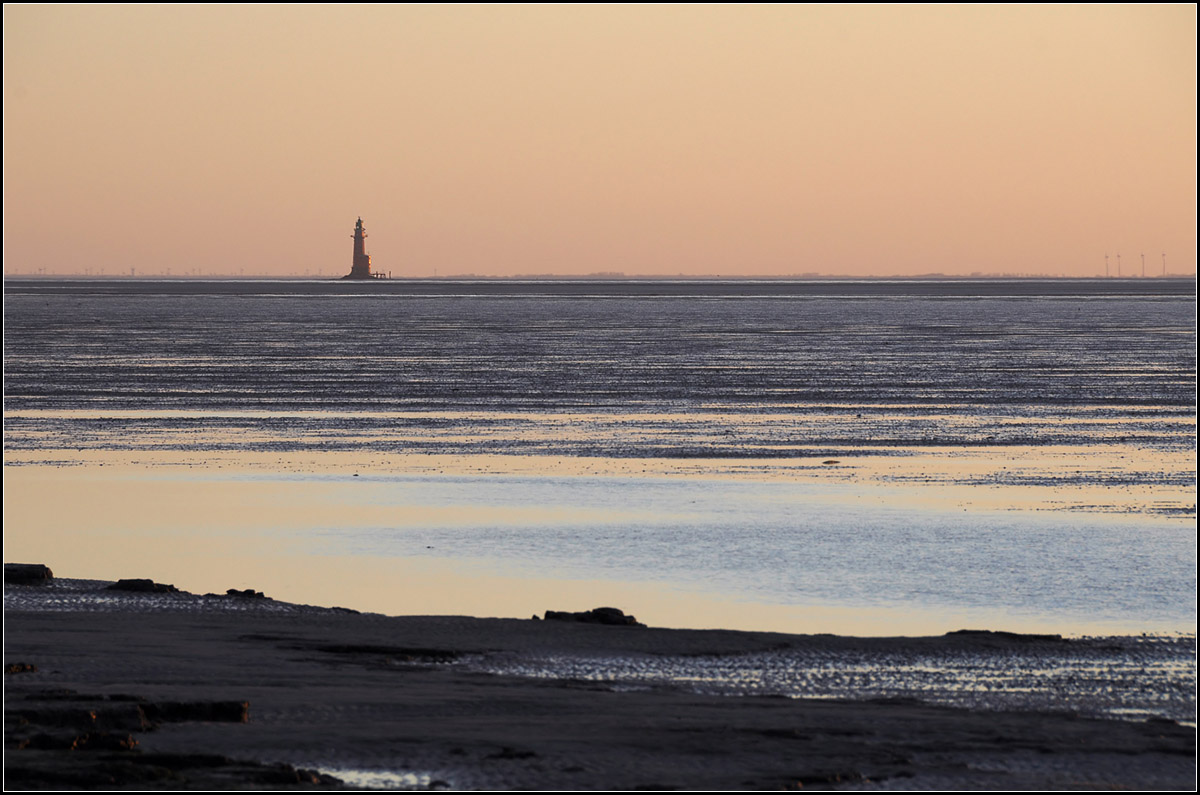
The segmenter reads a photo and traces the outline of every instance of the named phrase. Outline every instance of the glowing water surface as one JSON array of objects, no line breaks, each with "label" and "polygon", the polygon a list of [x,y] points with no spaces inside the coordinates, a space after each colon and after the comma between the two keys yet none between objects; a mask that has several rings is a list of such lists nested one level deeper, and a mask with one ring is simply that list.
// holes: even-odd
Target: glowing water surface
[{"label": "glowing water surface", "polygon": [[967,626],[1087,634],[1190,631],[1194,627],[1195,547],[1188,521],[1153,514],[1067,511],[1045,499],[1024,507],[1005,492],[1032,488],[907,484],[826,477],[821,469],[782,474],[770,465],[761,477],[740,461],[735,473],[692,460],[682,472],[623,462],[634,472],[573,472],[567,460],[557,473],[546,472],[553,459],[524,460],[527,471],[494,471],[512,460],[442,459],[434,472],[373,471],[333,456],[256,470],[213,462],[72,466],[10,466],[6,512],[20,513],[24,531],[7,541],[10,558],[53,561],[60,573],[87,572],[112,577],[150,576],[198,592],[251,587],[282,599],[397,614],[450,613],[523,617],[549,609],[579,610],[612,603],[655,625],[863,634],[935,634]]},{"label": "glowing water surface", "polygon": [[5,305],[5,528],[8,559],[45,562],[69,577],[154,577],[198,592],[252,587],[283,599],[387,612],[527,616],[535,612],[614,604],[653,624],[874,634],[941,632],[967,626],[1077,634],[1195,631],[1195,282],[1058,282],[465,283],[8,282]]}]

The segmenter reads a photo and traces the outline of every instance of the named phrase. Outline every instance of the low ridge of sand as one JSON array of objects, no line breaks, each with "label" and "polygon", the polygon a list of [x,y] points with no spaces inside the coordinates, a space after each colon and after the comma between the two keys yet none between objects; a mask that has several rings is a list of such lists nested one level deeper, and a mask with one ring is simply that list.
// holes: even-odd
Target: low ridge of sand
[{"label": "low ridge of sand", "polygon": [[[1057,712],[954,708],[915,698],[815,699],[704,694],[701,680],[634,681],[556,676],[553,661],[574,659],[695,659],[699,664],[769,653],[801,655],[801,659],[895,659],[932,652],[960,652],[994,665],[1028,658],[1031,648],[1070,649],[1080,641],[979,632],[933,638],[854,638],[711,630],[677,630],[545,621],[437,616],[390,617],[225,595],[114,594],[100,581],[57,580],[50,586],[5,586],[5,642],[6,788],[327,788],[368,786],[510,789],[761,788],[1192,789],[1195,782],[1195,729],[1163,717],[1133,720],[1086,718],[1066,709]],[[538,676],[504,675],[496,660],[541,660]]]}]

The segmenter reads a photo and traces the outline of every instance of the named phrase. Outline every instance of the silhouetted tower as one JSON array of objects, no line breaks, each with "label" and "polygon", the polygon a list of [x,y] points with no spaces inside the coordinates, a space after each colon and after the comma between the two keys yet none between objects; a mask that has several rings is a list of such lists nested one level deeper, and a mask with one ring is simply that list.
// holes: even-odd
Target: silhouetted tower
[{"label": "silhouetted tower", "polygon": [[368,279],[373,278],[370,268],[370,257],[365,251],[365,239],[366,235],[361,216],[357,220],[353,235],[354,243],[352,270],[346,278],[357,279]]}]

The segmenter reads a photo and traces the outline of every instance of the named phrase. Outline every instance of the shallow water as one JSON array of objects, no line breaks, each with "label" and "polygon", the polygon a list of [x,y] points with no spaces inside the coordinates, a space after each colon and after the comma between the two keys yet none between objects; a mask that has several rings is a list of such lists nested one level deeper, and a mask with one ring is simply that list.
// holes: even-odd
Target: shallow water
[{"label": "shallow water", "polygon": [[613,602],[656,624],[844,632],[945,631],[967,625],[1076,634],[1195,631],[1195,282],[493,283],[131,282],[8,281],[5,299],[5,451],[7,552],[75,575],[173,578],[195,591],[251,586],[288,599],[383,611],[519,615]]},{"label": "shallow water", "polygon": [[689,657],[653,656],[625,657],[535,656],[482,659],[471,666],[492,673],[607,683],[617,690],[670,686],[694,692],[722,695],[847,699],[909,699],[961,708],[1069,712],[1086,716],[1134,719],[1157,717],[1195,723],[1195,637],[1147,636],[1089,639],[1072,646],[1036,647],[993,654],[948,650],[935,653],[915,652],[780,651],[731,656]]}]

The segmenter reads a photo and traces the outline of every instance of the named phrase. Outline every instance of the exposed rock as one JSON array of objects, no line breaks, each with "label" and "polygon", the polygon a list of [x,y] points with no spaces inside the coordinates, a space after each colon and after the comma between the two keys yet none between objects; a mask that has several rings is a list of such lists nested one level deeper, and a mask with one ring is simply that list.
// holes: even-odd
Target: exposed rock
[{"label": "exposed rock", "polygon": [[4,580],[5,584],[29,585],[38,585],[47,583],[53,580],[53,572],[43,564],[27,564],[5,563],[4,568]]},{"label": "exposed rock", "polygon": [[113,590],[144,593],[177,593],[181,592],[174,585],[157,583],[149,579],[138,579],[121,579],[111,585],[107,586],[106,590]]},{"label": "exposed rock", "polygon": [[94,710],[77,707],[57,707],[16,709],[6,712],[6,718],[15,718],[22,724],[31,724],[45,727],[73,729],[94,729],[96,725],[97,714]]},{"label": "exposed rock", "polygon": [[263,592],[257,592],[250,588],[243,590],[239,590],[231,588],[226,591],[226,595],[230,596],[246,598],[256,598],[261,599],[266,598]]},{"label": "exposed rock", "polygon": [[138,745],[138,741],[130,734],[97,731],[81,735],[76,739],[74,750],[102,751],[131,751]]},{"label": "exposed rock", "polygon": [[108,703],[100,706],[95,710],[96,718],[96,728],[106,731],[146,731],[154,729],[157,724],[150,720],[140,705],[135,703]]},{"label": "exposed rock", "polygon": [[574,622],[611,625],[644,627],[645,625],[637,622],[635,617],[631,615],[625,615],[621,610],[610,607],[601,607],[585,612],[546,611],[545,620],[567,621]]},{"label": "exposed rock", "polygon": [[1004,631],[961,629],[954,631],[947,632],[945,636],[960,636],[998,639],[1029,642],[1038,641],[1059,641],[1064,640],[1060,634],[1041,634],[1017,633]]},{"label": "exposed rock", "polygon": [[16,750],[59,750],[82,751],[131,751],[138,745],[138,741],[128,734],[117,734],[96,731],[79,734],[59,734],[39,733],[16,743]]},{"label": "exposed rock", "polygon": [[128,695],[106,695],[57,689],[28,693],[19,699],[6,699],[4,784],[7,790],[183,789],[192,790],[300,789],[343,789],[344,783],[331,776],[285,764],[258,763],[210,753],[142,753],[137,738],[128,732],[153,730],[158,722],[192,721],[247,722],[249,703],[242,701],[151,701]]},{"label": "exposed rock", "polygon": [[780,783],[783,790],[799,790],[816,786],[823,788],[833,788],[840,785],[857,783],[865,781],[866,777],[859,771],[819,771],[799,776]]},{"label": "exposed rock", "polygon": [[345,789],[344,783],[329,775],[284,764],[266,764],[203,753],[119,753],[77,754],[64,749],[44,750],[28,749],[8,756],[5,761],[5,785],[15,790],[53,790],[57,789],[222,790],[285,789],[290,790]]},{"label": "exposed rock", "polygon": [[140,706],[146,717],[152,722],[175,722],[198,721],[245,723],[249,721],[249,701],[177,702],[165,702],[143,702]]}]

